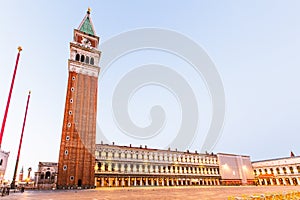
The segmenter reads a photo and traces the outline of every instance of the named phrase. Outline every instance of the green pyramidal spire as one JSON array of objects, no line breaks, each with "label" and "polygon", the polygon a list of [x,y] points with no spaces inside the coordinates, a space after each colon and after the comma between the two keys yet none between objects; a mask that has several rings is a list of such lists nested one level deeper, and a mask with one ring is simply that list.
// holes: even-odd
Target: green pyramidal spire
[{"label": "green pyramidal spire", "polygon": [[80,29],[80,31],[82,31],[88,34],[94,35],[94,32],[89,18],[88,16],[83,23]]},{"label": "green pyramidal spire", "polygon": [[79,30],[83,32],[94,36],[95,34],[95,30],[94,32],[93,26],[91,22],[90,15],[90,10],[89,8],[85,17],[80,25]]}]

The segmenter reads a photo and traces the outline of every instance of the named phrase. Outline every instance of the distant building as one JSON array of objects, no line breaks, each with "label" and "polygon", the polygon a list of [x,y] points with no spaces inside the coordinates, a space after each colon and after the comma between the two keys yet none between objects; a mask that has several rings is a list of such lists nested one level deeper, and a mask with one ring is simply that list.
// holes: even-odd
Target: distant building
[{"label": "distant building", "polygon": [[58,164],[54,162],[39,162],[38,169],[37,173],[36,171],[35,174],[34,180],[35,186],[35,188],[42,189],[48,189],[55,188],[56,186],[57,180]]},{"label": "distant building", "polygon": [[255,178],[253,172],[253,168],[251,164],[250,157],[248,156],[230,154],[218,153],[217,156],[220,170],[221,182],[222,185],[253,185],[255,181]]},{"label": "distant building", "polygon": [[185,152],[170,150],[152,149],[145,147],[122,146],[102,144],[96,144],[96,164],[95,169],[96,187],[119,186],[158,186],[193,185],[220,185],[220,178],[218,160],[216,155],[212,154],[202,154],[195,152]]},{"label": "distant building", "polygon": [[254,169],[255,177],[257,178],[259,186],[260,185],[299,185],[300,183],[300,156],[295,156],[297,157],[292,156],[294,157],[279,158],[275,159],[264,160],[252,162],[253,167]]},{"label": "distant building", "polygon": [[6,171],[8,158],[10,153],[8,152],[7,152],[0,150],[0,184],[3,184],[5,172]]},{"label": "distant building", "polygon": [[23,180],[24,171],[23,166],[20,171],[19,176],[18,182],[22,182]]}]

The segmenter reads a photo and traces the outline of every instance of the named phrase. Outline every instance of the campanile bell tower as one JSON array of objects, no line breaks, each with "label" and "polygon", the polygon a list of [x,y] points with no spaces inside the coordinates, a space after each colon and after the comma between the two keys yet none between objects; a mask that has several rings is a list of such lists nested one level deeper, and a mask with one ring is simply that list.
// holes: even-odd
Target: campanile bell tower
[{"label": "campanile bell tower", "polygon": [[57,189],[70,189],[79,187],[84,188],[94,188],[94,182],[95,151],[96,129],[97,100],[98,78],[100,70],[99,63],[101,52],[98,50],[99,38],[96,34],[90,15],[90,8],[78,28],[74,30],[73,40],[70,44],[70,57],[68,61],[68,72],[69,70],[64,116],[59,155]]}]

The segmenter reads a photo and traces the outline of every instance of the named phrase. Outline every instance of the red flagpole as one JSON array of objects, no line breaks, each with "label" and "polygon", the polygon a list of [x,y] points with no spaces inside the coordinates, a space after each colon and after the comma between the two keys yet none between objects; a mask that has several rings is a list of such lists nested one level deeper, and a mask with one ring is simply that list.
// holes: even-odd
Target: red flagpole
[{"label": "red flagpole", "polygon": [[19,144],[18,153],[17,157],[16,162],[14,173],[11,185],[11,188],[14,189],[15,187],[15,182],[16,176],[19,160],[20,154],[22,143],[24,130],[26,121],[28,108],[30,97],[31,92],[29,90],[28,99],[27,97],[27,102],[25,114],[23,124],[20,140]]},{"label": "red flagpole", "polygon": [[7,116],[10,103],[12,91],[13,90],[14,82],[16,74],[18,63],[20,55],[20,53],[22,50],[22,49],[19,45],[18,50],[18,52],[15,66],[12,80],[11,84],[8,98],[7,102],[4,116],[1,129],[0,136],[0,150],[1,148],[2,142],[4,130],[6,122],[6,120]]}]

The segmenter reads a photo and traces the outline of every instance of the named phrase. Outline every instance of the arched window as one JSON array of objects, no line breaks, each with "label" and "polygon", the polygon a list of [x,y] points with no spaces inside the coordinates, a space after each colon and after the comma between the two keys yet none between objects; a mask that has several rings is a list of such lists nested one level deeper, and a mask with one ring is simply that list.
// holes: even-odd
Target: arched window
[{"label": "arched window", "polygon": [[98,162],[98,170],[100,170],[102,165],[101,162]]},{"label": "arched window", "polygon": [[86,56],[85,63],[89,64],[90,59],[88,58],[90,57]]},{"label": "arched window", "polygon": [[0,167],[2,165],[3,161],[3,159],[1,159],[0,162]]},{"label": "arched window", "polygon": [[76,54],[75,59],[77,61],[81,60],[80,59],[80,55],[78,54]]},{"label": "arched window", "polygon": [[49,171],[47,171],[45,175],[45,179],[49,179],[48,178],[50,179],[51,172]]},{"label": "arched window", "polygon": [[91,65],[94,65],[94,59],[95,58],[91,57],[90,62]]},{"label": "arched window", "polygon": [[115,171],[115,165],[116,164],[112,163],[112,171]]},{"label": "arched window", "polygon": [[295,174],[294,173],[293,167],[288,168],[290,169],[291,174]]},{"label": "arched window", "polygon": [[79,61],[84,62],[85,58],[84,55],[81,55],[81,60]]},{"label": "arched window", "polygon": [[287,174],[287,171],[285,167],[283,167],[283,170],[284,174]]}]

